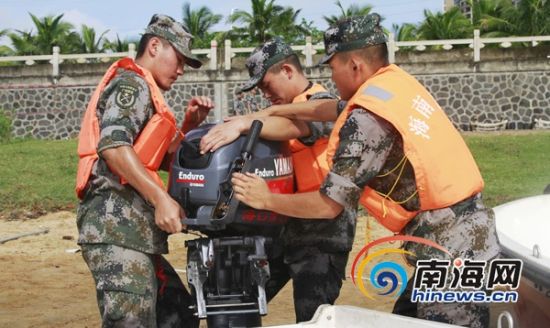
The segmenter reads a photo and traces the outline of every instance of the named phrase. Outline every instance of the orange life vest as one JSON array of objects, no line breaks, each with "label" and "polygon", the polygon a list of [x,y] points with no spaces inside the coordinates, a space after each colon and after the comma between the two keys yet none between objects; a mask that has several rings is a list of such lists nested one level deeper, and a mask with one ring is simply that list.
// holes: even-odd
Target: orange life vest
[{"label": "orange life vest", "polygon": [[[148,86],[155,113],[148,122],[135,141],[133,147],[138,157],[143,164],[146,170],[153,178],[158,185],[163,186],[163,182],[157,172],[170,145],[178,132],[177,138],[182,138],[183,134],[176,126],[176,120],[167,105],[162,94],[150,72],[139,66],[130,58],[124,58],[114,63],[102,78],[90,100],[83,118],[79,135],[78,153],[79,157],[75,189],[78,197],[82,199],[94,164],[98,160],[97,148],[100,133],[98,119],[96,114],[97,104],[101,94],[109,82],[113,79],[120,68],[133,71],[144,78]],[[128,183],[121,178],[121,183]]]},{"label": "orange life vest", "polygon": [[[351,111],[359,107],[375,114],[392,124],[402,137],[405,158],[410,162],[414,170],[418,196],[420,201],[420,211],[439,209],[453,205],[481,191],[484,184],[478,168],[467,146],[444,112],[425,88],[413,77],[395,65],[390,65],[379,70],[358,89],[336,121],[331,135],[327,152],[327,160],[332,168],[332,159],[339,142],[339,132]],[[364,189],[360,199],[361,204],[383,225],[394,232],[400,232],[405,225],[417,215],[419,211],[408,211],[398,204],[406,202],[391,199],[391,195],[385,195],[367,186]]]},{"label": "orange life vest", "polygon": [[[326,151],[328,143],[328,138],[320,138],[311,146],[306,146],[297,139],[290,140],[289,143],[292,154],[293,163],[297,192],[304,192],[318,190],[329,170],[328,164],[326,160]],[[320,92],[328,92],[325,88],[319,84],[314,84],[309,89],[294,98],[292,103],[298,103],[307,101],[313,95]]]}]

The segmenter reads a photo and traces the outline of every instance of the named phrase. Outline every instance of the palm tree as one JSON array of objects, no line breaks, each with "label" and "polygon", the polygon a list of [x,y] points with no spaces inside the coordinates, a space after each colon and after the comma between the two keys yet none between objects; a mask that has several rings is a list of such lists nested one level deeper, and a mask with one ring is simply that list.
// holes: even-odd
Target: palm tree
[{"label": "palm tree", "polygon": [[51,54],[53,46],[59,46],[62,53],[73,53],[79,51],[80,37],[73,29],[72,24],[61,21],[63,14],[56,16],[48,16],[41,18],[29,13],[37,31],[35,35],[32,31],[22,31],[18,30],[8,35],[12,42],[14,48],[14,52],[19,55],[34,55]]},{"label": "palm tree", "polygon": [[81,28],[81,37],[80,35],[81,40],[80,44],[81,52],[88,53],[97,53],[104,52],[104,48],[102,44],[105,35],[109,30],[104,31],[96,40],[96,32],[94,28],[88,26],[83,24]]},{"label": "palm tree", "polygon": [[410,23],[403,23],[402,25],[394,24],[392,25],[393,32],[397,41],[412,41],[417,40],[417,34],[418,26],[414,24]]},{"label": "palm tree", "polygon": [[428,10],[424,10],[425,20],[420,25],[417,30],[419,39],[428,40],[458,39],[471,37],[473,32],[473,27],[469,19],[463,15],[458,7],[454,7],[444,13],[439,12],[433,13]]},{"label": "palm tree", "polygon": [[[324,32],[316,27],[313,21],[308,21],[304,18],[303,17],[299,26],[304,32],[304,39],[305,41],[305,36],[311,36],[313,45],[320,42],[323,42]],[[297,43],[301,43],[302,39],[298,37],[297,42]]]},{"label": "palm tree", "polygon": [[209,7],[203,6],[196,10],[192,10],[188,1],[183,4],[183,24],[194,37],[193,46],[196,48],[209,47],[209,43],[215,36],[209,32],[211,28],[222,20],[223,16],[219,14],[213,14]]},{"label": "palm tree", "polygon": [[9,56],[13,54],[13,50],[9,47],[5,45],[0,45],[0,56]]},{"label": "palm tree", "polygon": [[279,36],[287,40],[304,31],[296,21],[300,10],[295,10],[289,7],[283,7],[275,4],[273,0],[251,0],[252,9],[251,13],[241,10],[237,10],[230,15],[228,19],[228,23],[240,23],[244,25],[243,27],[233,27],[229,34],[232,38],[243,41],[254,44],[259,44],[265,42],[275,36]]},{"label": "palm tree", "polygon": [[[13,50],[9,47],[5,45],[0,45],[0,56],[6,56],[11,55],[13,54]],[[8,29],[3,29],[5,30],[0,30],[0,39],[5,36],[7,36],[9,31]]]},{"label": "palm tree", "polygon": [[298,41],[298,39],[304,39],[306,34],[307,36],[310,31],[307,27],[303,25],[304,21],[297,23],[298,17],[302,9],[295,10],[290,7],[285,7],[281,13],[274,20],[274,24],[271,29],[272,36],[279,36],[283,38],[286,42],[291,43]]},{"label": "palm tree", "polygon": [[40,19],[30,13],[30,15],[37,30],[37,35],[33,38],[37,50],[39,54],[51,54],[53,46],[59,46],[62,53],[70,53],[78,51],[80,40],[80,38],[77,33],[73,31],[73,25],[67,22],[61,21],[63,14],[59,15],[55,17],[51,16],[46,16]]},{"label": "palm tree", "polygon": [[[12,49],[5,45],[0,45],[0,56],[5,56],[10,55],[13,51]],[[7,35],[9,31],[6,29],[2,30],[0,30],[0,39]]]},{"label": "palm tree", "polygon": [[129,49],[129,43],[133,43],[137,46],[139,42],[139,40],[121,40],[118,34],[116,36],[116,40],[110,40],[106,38],[104,42],[103,47],[105,50],[109,50],[116,53],[119,52],[127,52]]},{"label": "palm tree", "polygon": [[471,9],[472,15],[471,21],[474,27],[480,30],[481,36],[486,37],[499,37],[510,36],[516,28],[513,22],[508,19],[517,15],[516,9],[511,0],[469,0],[468,3]]},{"label": "palm tree", "polygon": [[550,1],[546,0],[521,0],[517,5],[517,13],[512,18],[517,28],[515,32],[516,35],[550,35]]},{"label": "palm tree", "polygon": [[337,21],[343,18],[355,16],[361,16],[368,15],[372,9],[372,5],[364,5],[362,6],[355,4],[350,5],[347,9],[344,9],[340,1],[341,0],[337,0],[335,3],[340,10],[341,11],[340,15],[322,16],[328,24],[330,26],[334,25]]},{"label": "palm tree", "polygon": [[237,27],[233,27],[232,29],[236,34],[240,34],[242,35],[247,34],[253,43],[263,43],[269,39],[268,32],[272,18],[276,16],[284,9],[282,7],[274,4],[274,0],[255,0],[251,0],[252,9],[251,13],[241,10],[235,10],[228,18],[228,23],[241,23],[246,26],[241,28]]},{"label": "palm tree", "polygon": [[16,55],[30,55],[37,54],[37,50],[34,41],[34,36],[32,35],[32,31],[26,31],[16,30],[15,33],[7,34],[10,39]]}]

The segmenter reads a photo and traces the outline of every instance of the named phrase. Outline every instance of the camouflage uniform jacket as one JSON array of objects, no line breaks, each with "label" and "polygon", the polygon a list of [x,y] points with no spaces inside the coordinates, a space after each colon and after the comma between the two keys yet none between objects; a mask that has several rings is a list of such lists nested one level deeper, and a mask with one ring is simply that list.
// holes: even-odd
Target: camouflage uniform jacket
[{"label": "camouflage uniform jacket", "polygon": [[97,111],[98,120],[100,125],[100,139],[97,149],[99,158],[94,165],[88,189],[78,208],[77,217],[77,224],[79,231],[79,244],[93,244],[100,243],[117,245],[152,254],[168,253],[167,234],[157,227],[154,220],[154,208],[133,188],[129,184],[122,185],[118,177],[108,167],[105,161],[101,156],[101,152],[107,149],[122,146],[132,146],[135,140],[155,111],[150,98],[150,94],[146,81],[134,72],[120,69],[116,75],[105,88],[99,99]]},{"label": "camouflage uniform jacket", "polygon": [[[340,143],[333,158],[334,164],[321,189],[322,192],[345,207],[341,217],[353,212],[354,218],[358,199],[365,185],[387,194],[392,189],[392,198],[398,201],[409,199],[402,206],[408,210],[413,211],[420,209],[419,196],[410,197],[416,190],[414,171],[410,163],[406,161],[403,171],[396,170],[404,155],[402,138],[391,124],[368,111],[359,108],[352,111],[348,119],[340,131]],[[453,256],[478,260],[489,260],[498,256],[500,250],[498,245],[494,217],[492,210],[484,206],[480,193],[446,208],[420,212],[403,230],[404,234],[422,237],[436,242],[450,251]],[[440,258],[444,255],[433,248],[414,243],[406,243],[403,247],[416,254],[418,259]],[[339,233],[344,241],[345,234],[339,229]],[[415,260],[409,259],[413,265]]]},{"label": "camouflage uniform jacket", "polygon": [[[391,125],[368,112],[360,109],[355,109],[350,114],[347,120],[340,130],[340,142],[333,158],[333,166],[322,185],[320,192],[338,203],[344,207],[341,213],[333,220],[341,222],[335,230],[331,231],[330,240],[327,244],[338,245],[337,251],[350,251],[353,244],[357,213],[357,205],[364,185],[380,171],[392,147],[395,138]],[[339,107],[346,104],[341,101]]]},{"label": "camouflage uniform jacket", "polygon": [[[289,220],[285,227],[283,238],[285,248],[289,250],[304,247],[316,247],[325,252],[350,252],[355,234],[356,212],[354,204],[353,209],[346,209],[339,216],[334,219],[319,220],[301,219],[295,219]],[[314,144],[316,140],[323,137],[328,138],[332,130],[333,124],[325,122],[310,122],[309,127],[311,132],[310,136],[298,139],[305,145],[310,146]],[[341,101],[338,107],[338,115],[345,108],[345,102]],[[308,100],[327,98],[326,96],[318,95],[314,95]]]}]

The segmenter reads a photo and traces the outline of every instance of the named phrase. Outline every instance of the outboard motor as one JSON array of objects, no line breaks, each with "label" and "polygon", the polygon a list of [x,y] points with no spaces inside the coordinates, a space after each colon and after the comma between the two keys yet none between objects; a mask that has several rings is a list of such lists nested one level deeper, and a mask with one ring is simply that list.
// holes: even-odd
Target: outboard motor
[{"label": "outboard motor", "polygon": [[234,172],[252,172],[264,178],[273,193],[292,193],[294,189],[292,159],[287,143],[259,140],[262,123],[255,120],[247,137],[242,136],[234,142],[202,156],[199,151],[200,140],[213,125],[206,125],[188,133],[177,150],[171,167],[169,181],[169,193],[182,207],[187,214],[183,222],[188,229],[201,232],[207,237],[187,241],[187,272],[188,282],[195,297],[195,311],[198,318],[206,318],[209,327],[248,327],[261,325],[261,316],[267,314],[267,305],[265,285],[270,276],[268,257],[272,240],[278,237],[287,217],[272,212],[255,210],[239,202],[233,195],[231,176]]}]

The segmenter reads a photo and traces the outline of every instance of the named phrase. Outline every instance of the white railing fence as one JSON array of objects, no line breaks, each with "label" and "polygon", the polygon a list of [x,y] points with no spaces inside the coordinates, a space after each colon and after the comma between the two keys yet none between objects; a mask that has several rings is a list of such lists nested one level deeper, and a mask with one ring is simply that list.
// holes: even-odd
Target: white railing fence
[{"label": "white railing fence", "polygon": [[395,54],[399,49],[401,47],[414,47],[415,50],[420,51],[426,50],[428,46],[439,46],[444,50],[451,50],[456,45],[466,45],[473,50],[473,61],[476,63],[481,61],[481,49],[485,47],[486,44],[497,44],[502,48],[507,48],[511,47],[512,43],[530,43],[533,48],[541,42],[550,41],[550,36],[538,36],[516,37],[488,38],[480,38],[480,31],[476,29],[472,39],[461,39],[439,40],[406,41],[395,41],[393,33],[390,33],[388,44],[389,58],[392,63],[395,61]]},{"label": "white railing fence", "polygon": [[[503,48],[508,48],[514,43],[528,43],[533,47],[537,46],[540,42],[550,41],[550,36],[507,37],[499,38],[481,38],[478,30],[474,30],[473,38],[467,39],[433,40],[411,41],[395,41],[395,36],[390,32],[388,44],[389,58],[391,63],[395,62],[395,54],[400,51],[400,47],[405,47],[412,48],[416,51],[424,51],[430,46],[436,46],[444,50],[449,50],[458,45],[468,45],[473,51],[473,61],[476,63],[481,61],[481,49],[488,44],[497,44]],[[10,56],[0,57],[0,62],[23,62],[28,65],[32,65],[37,61],[49,61],[52,65],[52,76],[56,79],[59,75],[59,64],[66,60],[74,60],[79,63],[84,63],[91,60],[108,61],[118,58],[128,56],[134,58],[136,54],[135,45],[130,43],[128,52],[88,54],[60,54],[59,47],[53,47],[52,55],[20,56]],[[305,66],[310,67],[316,65],[313,61],[313,55],[324,52],[324,47],[322,43],[312,44],[311,37],[306,37],[306,41],[305,45],[295,45],[291,48],[301,54],[305,57]],[[223,70],[231,70],[232,66],[232,58],[241,53],[247,54],[252,52],[254,48],[250,47],[244,48],[232,48],[230,40],[225,40],[224,47]],[[195,49],[191,51],[194,55],[205,56],[210,59],[209,64],[207,69],[214,70],[218,69],[217,41],[212,40],[210,49]]]},{"label": "white railing fence", "polygon": [[[0,57],[0,62],[22,62],[28,65],[33,65],[38,61],[48,61],[52,66],[52,75],[54,78],[59,77],[59,65],[66,60],[73,60],[79,63],[86,63],[92,61],[97,61],[108,62],[118,58],[127,57],[135,58],[136,54],[136,45],[130,42],[128,52],[84,54],[60,54],[60,48],[57,46],[52,47],[52,55],[9,56]],[[217,69],[217,42],[212,39],[210,49],[195,49],[191,52],[196,55],[206,55],[206,57],[210,59],[209,69],[213,70]]]}]

